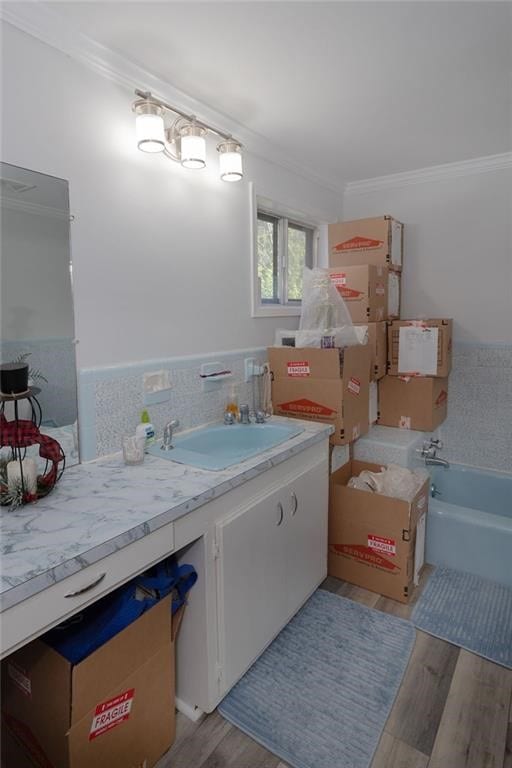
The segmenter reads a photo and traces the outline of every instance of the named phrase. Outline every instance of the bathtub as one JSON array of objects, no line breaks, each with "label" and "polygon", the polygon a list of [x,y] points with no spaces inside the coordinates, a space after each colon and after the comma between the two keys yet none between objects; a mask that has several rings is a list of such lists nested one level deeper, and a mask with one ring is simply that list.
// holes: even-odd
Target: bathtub
[{"label": "bathtub", "polygon": [[452,465],[449,469],[431,467],[432,482],[435,495],[430,498],[427,518],[426,561],[432,564],[462,570],[512,587],[512,475],[491,471]]}]

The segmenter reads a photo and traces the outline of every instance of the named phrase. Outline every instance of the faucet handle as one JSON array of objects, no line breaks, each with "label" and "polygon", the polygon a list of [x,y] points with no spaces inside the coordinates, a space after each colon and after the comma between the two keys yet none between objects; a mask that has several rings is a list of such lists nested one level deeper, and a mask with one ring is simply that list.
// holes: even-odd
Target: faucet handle
[{"label": "faucet handle", "polygon": [[443,448],[443,444],[442,440],[438,439],[434,439],[432,438],[430,439],[430,443],[433,447],[434,446],[440,450]]}]

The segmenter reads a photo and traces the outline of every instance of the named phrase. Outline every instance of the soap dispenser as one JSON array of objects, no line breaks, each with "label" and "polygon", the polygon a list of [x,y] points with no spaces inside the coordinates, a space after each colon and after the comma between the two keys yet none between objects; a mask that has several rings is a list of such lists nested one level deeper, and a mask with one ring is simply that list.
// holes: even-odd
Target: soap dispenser
[{"label": "soap dispenser", "polygon": [[136,435],[145,436],[145,444],[147,448],[150,445],[155,442],[155,432],[153,424],[151,423],[148,411],[144,409],[141,414],[141,420],[140,424],[136,428]]}]

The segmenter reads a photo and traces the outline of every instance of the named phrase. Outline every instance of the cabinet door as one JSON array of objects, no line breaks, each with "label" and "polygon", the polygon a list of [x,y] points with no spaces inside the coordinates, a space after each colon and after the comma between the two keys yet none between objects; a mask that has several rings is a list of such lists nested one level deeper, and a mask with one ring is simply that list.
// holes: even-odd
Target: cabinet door
[{"label": "cabinet door", "polygon": [[327,530],[328,508],[328,473],[327,462],[322,462],[291,483],[283,493],[283,505],[285,509],[286,555],[287,571],[286,575],[288,606],[288,614],[294,614],[326,576],[327,570]]},{"label": "cabinet door", "polygon": [[282,627],[287,617],[285,538],[285,514],[280,491],[271,494],[251,507],[244,509],[216,525],[216,539],[219,549],[218,556],[218,592],[220,665],[219,676],[220,692],[226,691],[246,670]]}]

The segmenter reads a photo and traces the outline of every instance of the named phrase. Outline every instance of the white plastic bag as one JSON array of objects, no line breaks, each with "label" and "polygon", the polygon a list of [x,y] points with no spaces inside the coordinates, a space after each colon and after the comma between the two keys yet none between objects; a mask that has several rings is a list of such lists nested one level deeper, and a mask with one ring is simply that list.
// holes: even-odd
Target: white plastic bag
[{"label": "white plastic bag", "polygon": [[331,280],[327,270],[318,268],[313,269],[305,268],[303,275],[303,296],[299,329],[311,331],[325,331],[330,329],[353,325],[349,312],[341,296]]}]

